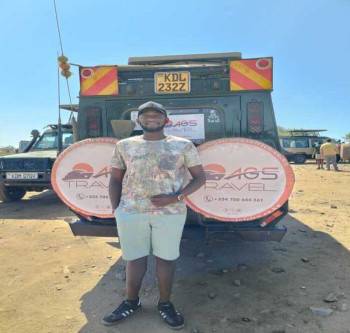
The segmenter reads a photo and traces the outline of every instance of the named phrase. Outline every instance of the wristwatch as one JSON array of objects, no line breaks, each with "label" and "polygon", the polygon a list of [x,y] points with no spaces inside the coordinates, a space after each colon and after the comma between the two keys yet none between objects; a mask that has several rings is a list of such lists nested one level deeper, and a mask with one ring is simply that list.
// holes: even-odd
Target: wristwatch
[{"label": "wristwatch", "polygon": [[185,196],[184,194],[180,194],[177,196],[177,200],[179,201],[183,201],[183,200]]}]

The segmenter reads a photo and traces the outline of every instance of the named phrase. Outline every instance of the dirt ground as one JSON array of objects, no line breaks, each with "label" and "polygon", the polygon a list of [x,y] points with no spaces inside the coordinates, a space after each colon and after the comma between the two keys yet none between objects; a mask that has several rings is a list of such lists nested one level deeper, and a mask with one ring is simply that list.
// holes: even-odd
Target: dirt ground
[{"label": "dirt ground", "polygon": [[[232,236],[219,238],[211,236],[208,242],[200,235],[187,234],[182,241],[182,256],[178,263],[174,288],[173,301],[185,315],[186,325],[183,332],[288,332],[318,332],[343,333],[350,331],[350,165],[341,165],[343,172],[317,170],[312,163],[293,167],[296,177],[296,183],[290,202],[290,212],[281,223],[289,229],[281,243],[244,242]],[[68,333],[72,332],[91,333],[113,332],[134,333],[148,333],[169,332],[156,313],[157,290],[153,272],[154,264],[153,259],[142,292],[143,311],[115,327],[106,328],[100,324],[100,318],[115,307],[123,299],[125,271],[117,239],[73,237],[67,222],[75,217],[51,191],[39,194],[29,193],[21,203],[0,204],[0,332],[33,333]]]}]

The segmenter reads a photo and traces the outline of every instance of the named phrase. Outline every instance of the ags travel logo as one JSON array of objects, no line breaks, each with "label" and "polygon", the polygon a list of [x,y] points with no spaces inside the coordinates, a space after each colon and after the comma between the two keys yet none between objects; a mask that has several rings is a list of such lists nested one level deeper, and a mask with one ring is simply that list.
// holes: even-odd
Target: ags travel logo
[{"label": "ags travel logo", "polygon": [[249,221],[269,215],[279,208],[289,199],[294,183],[294,174],[287,160],[275,149],[259,141],[242,138],[232,138],[210,141],[199,146],[198,150],[203,164],[206,176],[206,182],[204,186],[186,199],[187,205],[204,216],[222,221],[233,222]]},{"label": "ags travel logo", "polygon": [[74,144],[65,150],[59,155],[54,164],[51,178],[54,191],[55,191],[62,201],[74,211],[85,216],[93,216],[103,218],[112,218],[113,214],[110,203],[108,190],[110,175],[110,165],[113,152],[117,140],[112,138],[96,138],[94,139],[87,139]]}]

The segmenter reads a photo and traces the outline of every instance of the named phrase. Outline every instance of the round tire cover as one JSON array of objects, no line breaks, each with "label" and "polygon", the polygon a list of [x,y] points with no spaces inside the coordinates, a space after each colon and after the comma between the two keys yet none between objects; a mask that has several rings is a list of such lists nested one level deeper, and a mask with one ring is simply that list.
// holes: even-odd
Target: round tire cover
[{"label": "round tire cover", "polygon": [[207,142],[197,147],[205,170],[207,180],[205,185],[197,191],[185,199],[187,205],[197,212],[209,218],[213,218],[222,221],[237,222],[254,220],[269,215],[282,206],[288,199],[292,191],[294,183],[294,173],[287,160],[284,156],[270,146],[259,141],[243,138],[227,138]]},{"label": "round tire cover", "polygon": [[76,143],[67,148],[59,155],[54,164],[52,171],[51,182],[54,190],[63,202],[74,211],[83,215],[104,218],[111,218],[113,217],[108,190],[110,175],[110,164],[114,148],[118,140],[111,138],[95,138],[93,139],[87,139]]}]

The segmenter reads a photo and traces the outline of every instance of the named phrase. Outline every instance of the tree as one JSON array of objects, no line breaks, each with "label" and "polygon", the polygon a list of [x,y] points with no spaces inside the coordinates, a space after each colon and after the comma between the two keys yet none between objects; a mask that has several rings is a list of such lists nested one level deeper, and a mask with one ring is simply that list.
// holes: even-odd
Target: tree
[{"label": "tree", "polygon": [[12,146],[8,146],[6,147],[0,147],[0,156],[8,155],[16,153],[16,149]]},{"label": "tree", "polygon": [[350,141],[350,131],[349,133],[345,134],[345,139],[346,141]]},{"label": "tree", "polygon": [[278,135],[281,136],[286,136],[290,134],[290,132],[289,134],[290,129],[285,128],[281,126],[277,126],[278,130]]}]

